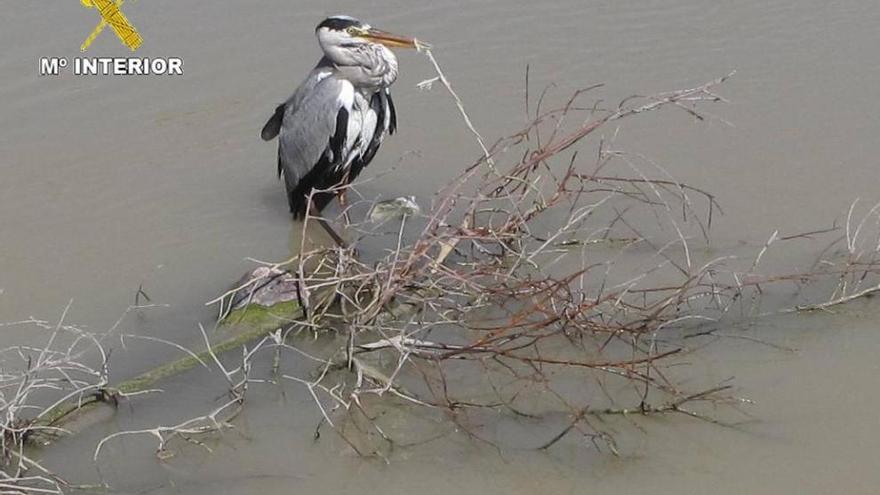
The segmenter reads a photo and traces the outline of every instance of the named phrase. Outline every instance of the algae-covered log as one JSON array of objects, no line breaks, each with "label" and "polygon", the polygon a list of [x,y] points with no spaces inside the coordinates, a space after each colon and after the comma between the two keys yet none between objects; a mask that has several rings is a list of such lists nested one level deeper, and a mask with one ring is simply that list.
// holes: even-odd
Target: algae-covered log
[{"label": "algae-covered log", "polygon": [[[296,294],[295,282],[292,275],[285,271],[267,271],[264,266],[249,272],[227,295],[230,309],[226,311],[219,323],[221,326],[234,327],[233,335],[203,350],[164,364],[119,383],[95,387],[53,407],[41,415],[32,425],[34,432],[42,432],[39,436],[30,436],[41,443],[46,443],[52,439],[43,432],[58,430],[47,430],[46,427],[68,429],[67,426],[79,421],[97,405],[103,402],[116,402],[118,398],[144,391],[154,387],[160,381],[180,374],[212,361],[212,354],[219,355],[258,339],[281,327],[294,323],[303,316],[303,311]],[[241,286],[254,287],[245,293],[241,290]]]}]

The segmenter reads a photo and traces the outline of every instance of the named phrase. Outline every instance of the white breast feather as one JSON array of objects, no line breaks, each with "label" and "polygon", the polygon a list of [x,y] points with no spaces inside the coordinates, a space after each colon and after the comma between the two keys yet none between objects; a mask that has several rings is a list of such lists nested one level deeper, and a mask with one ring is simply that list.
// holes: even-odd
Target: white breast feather
[{"label": "white breast feather", "polygon": [[359,153],[362,157],[365,154],[368,147],[373,138],[374,134],[378,131],[377,126],[378,116],[371,106],[366,106],[364,113],[364,121]]},{"label": "white breast feather", "polygon": [[321,71],[323,72],[319,72],[316,76],[316,84],[321,81],[325,79],[333,73],[329,71]]},{"label": "white breast feather", "polygon": [[355,96],[355,92],[354,87],[350,82],[342,80],[341,83],[341,90],[337,98],[338,103],[342,106],[351,112],[352,107],[354,103]]}]

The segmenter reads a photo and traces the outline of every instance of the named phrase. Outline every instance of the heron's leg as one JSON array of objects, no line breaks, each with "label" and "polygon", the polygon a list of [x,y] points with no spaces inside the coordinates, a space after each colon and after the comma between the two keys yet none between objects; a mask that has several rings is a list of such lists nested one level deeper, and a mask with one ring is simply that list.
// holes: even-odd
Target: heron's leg
[{"label": "heron's leg", "polygon": [[324,218],[320,217],[315,217],[319,224],[332,239],[337,246],[343,249],[348,249],[348,244],[333,228]]},{"label": "heron's leg", "polygon": [[337,194],[340,206],[342,210],[343,216],[347,225],[351,225],[351,220],[347,208],[347,198],[346,194],[347,192],[347,188],[344,188]]},{"label": "heron's leg", "polygon": [[323,229],[331,238],[337,246],[343,249],[348,249],[348,244],[321,215],[320,211],[314,201],[312,201],[311,211],[318,213],[313,217]]},{"label": "heron's leg", "polygon": [[351,220],[348,214],[347,207],[347,196],[348,186],[350,183],[350,168],[345,171],[343,178],[337,185],[342,187],[338,189],[336,194],[342,211],[346,226],[351,225]]}]

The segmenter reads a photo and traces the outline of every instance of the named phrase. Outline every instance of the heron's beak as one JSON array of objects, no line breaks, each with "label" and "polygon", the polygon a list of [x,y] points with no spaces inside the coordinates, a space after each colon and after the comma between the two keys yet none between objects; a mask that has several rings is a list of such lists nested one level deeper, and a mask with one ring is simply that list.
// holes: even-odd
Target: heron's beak
[{"label": "heron's beak", "polygon": [[373,28],[369,28],[365,33],[363,37],[386,46],[396,48],[413,48],[428,47],[427,43],[422,42],[410,37],[398,35]]}]

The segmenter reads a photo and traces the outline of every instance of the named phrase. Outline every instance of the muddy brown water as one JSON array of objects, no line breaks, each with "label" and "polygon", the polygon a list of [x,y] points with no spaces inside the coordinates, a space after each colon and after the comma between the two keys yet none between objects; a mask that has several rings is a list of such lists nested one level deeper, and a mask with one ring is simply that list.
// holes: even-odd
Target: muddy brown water
[{"label": "muddy brown water", "polygon": [[[713,226],[714,244],[722,250],[742,240],[757,246],[776,229],[791,233],[829,225],[843,217],[851,201],[880,202],[877,174],[879,141],[880,10],[874,2],[754,1],[709,4],[692,0],[540,3],[522,0],[341,2],[302,6],[280,1],[203,3],[151,0],[124,4],[146,41],[137,56],[182,56],[184,77],[38,77],[39,57],[73,57],[97,18],[75,2],[6,2],[0,29],[0,321],[57,317],[72,298],[69,320],[99,331],[112,325],[142,286],[155,302],[170,305],[126,322],[126,331],[197,344],[197,322],[210,322],[214,311],[203,304],[251,266],[244,258],[284,259],[297,242],[275,173],[275,146],[259,141],[258,131],[275,104],[288,95],[319,56],[312,27],[328,13],[346,12],[382,27],[428,39],[481,132],[491,140],[516,130],[524,123],[524,73],[529,64],[532,92],[551,84],[558,102],[575,89],[605,82],[604,99],[687,87],[738,70],[721,92],[733,103],[711,109],[734,125],[696,124],[684,114],[664,112],[624,124],[617,144],[655,159],[677,178],[716,193],[726,212]],[[456,436],[397,453],[390,465],[356,458],[335,442],[311,440],[317,412],[302,391],[256,393],[235,431],[216,441],[209,456],[196,448],[163,463],[155,460],[149,440],[126,441],[114,446],[101,471],[118,491],[136,493],[422,492],[427,493],[876,493],[879,485],[876,383],[879,309],[868,299],[827,315],[792,316],[764,321],[749,334],[796,350],[784,351],[741,339],[724,339],[702,354],[701,370],[719,379],[735,376],[739,392],[756,402],[747,409],[755,420],[734,430],[682,418],[637,420],[643,431],[617,424],[624,456],[617,458],[573,442],[545,454],[519,448],[501,452]],[[397,170],[360,188],[370,198],[413,194],[425,203],[440,183],[480,153],[445,92],[416,90],[416,82],[434,76],[429,63],[416,53],[400,54],[402,74],[394,89],[401,123],[399,134],[388,140],[367,175]],[[163,385],[169,396],[144,403],[45,455],[70,478],[93,479],[91,450],[102,433],[135,424],[170,423],[213,404],[223,384],[198,373]],[[170,349],[141,343],[120,354],[113,373],[124,378],[170,357]],[[126,56],[126,50],[107,32],[94,43],[89,56]],[[3,327],[3,343],[38,343],[43,334]]]}]

